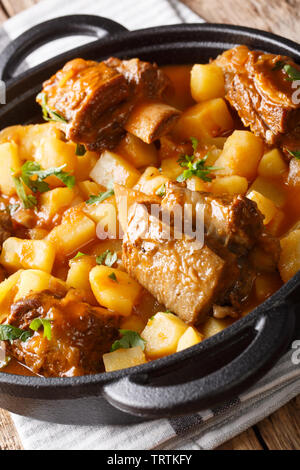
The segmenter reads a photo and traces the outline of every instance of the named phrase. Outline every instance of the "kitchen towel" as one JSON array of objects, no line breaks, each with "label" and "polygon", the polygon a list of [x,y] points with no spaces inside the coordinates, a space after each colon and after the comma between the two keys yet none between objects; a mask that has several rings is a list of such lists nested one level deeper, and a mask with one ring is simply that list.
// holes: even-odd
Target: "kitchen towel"
[{"label": "kitchen towel", "polygon": [[[242,432],[278,409],[300,393],[300,355],[292,348],[264,378],[240,396],[213,409],[209,409],[190,416],[159,420],[123,426],[101,425],[95,427],[51,424],[11,414],[25,450],[85,450],[92,449],[129,450],[142,449],[171,450],[184,450],[213,449]],[[200,18],[177,0],[74,0],[66,2],[59,0],[43,0],[35,6],[8,20],[0,29],[0,49],[4,48],[10,41],[27,29],[47,19],[68,14],[96,14],[113,19],[131,30],[166,24],[203,22]],[[42,62],[52,56],[91,40],[83,37],[55,41],[50,45],[46,45],[26,59],[25,67],[30,67]]]}]

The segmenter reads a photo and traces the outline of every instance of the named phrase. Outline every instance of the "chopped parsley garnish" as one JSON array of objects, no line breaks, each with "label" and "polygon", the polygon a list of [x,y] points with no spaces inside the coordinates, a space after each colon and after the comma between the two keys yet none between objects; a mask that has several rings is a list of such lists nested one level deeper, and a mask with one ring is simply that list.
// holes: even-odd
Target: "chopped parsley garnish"
[{"label": "chopped parsley garnish", "polygon": [[84,256],[86,256],[86,254],[79,251],[74,258],[71,259],[74,260],[80,258]]},{"label": "chopped parsley garnish", "polygon": [[286,149],[289,154],[297,159],[300,159],[300,150],[293,151],[286,148]]},{"label": "chopped parsley garnish", "polygon": [[136,347],[140,346],[143,351],[145,348],[145,343],[146,343],[137,332],[130,330],[126,330],[120,329],[119,331],[122,337],[114,342],[111,348],[111,352],[115,351],[118,349],[127,349]]},{"label": "chopped parsley garnish", "polygon": [[274,71],[278,70],[282,70],[285,65],[285,62],[280,60],[279,61],[278,60],[272,69]]},{"label": "chopped parsley garnish", "polygon": [[41,102],[43,116],[44,120],[48,121],[52,121],[64,123],[67,123],[67,120],[57,112],[50,109],[47,102],[47,96],[45,93],[41,92],[37,97]]},{"label": "chopped parsley garnish", "polygon": [[36,206],[37,204],[37,199],[32,195],[27,195],[22,178],[23,177],[20,177],[12,176],[16,189],[17,194],[19,198],[22,202],[25,209],[30,209]]},{"label": "chopped parsley garnish", "polygon": [[112,196],[114,195],[114,190],[112,189],[110,189],[105,192],[102,192],[97,195],[90,195],[89,199],[86,202],[86,204],[91,204],[100,203]]},{"label": "chopped parsley garnish", "polygon": [[300,80],[300,70],[297,69],[291,65],[279,60],[276,63],[272,70],[276,71],[277,70],[284,70],[287,75],[288,75],[287,80],[289,81],[293,81]]},{"label": "chopped parsley garnish", "polygon": [[38,331],[42,326],[44,330],[44,338],[46,338],[50,341],[52,336],[51,327],[51,321],[43,318],[35,318],[30,324],[30,329],[34,331]]},{"label": "chopped parsley garnish", "polygon": [[101,265],[104,264],[109,267],[111,267],[115,264],[118,259],[117,253],[115,252],[112,253],[110,250],[106,250],[105,252],[98,256],[97,256],[96,260],[97,264]]},{"label": "chopped parsley garnish", "polygon": [[63,171],[66,165],[60,167],[43,170],[39,164],[28,160],[22,167],[20,176],[12,176],[13,180],[15,184],[17,193],[25,208],[28,209],[32,208],[37,205],[37,199],[32,195],[27,195],[24,186],[25,185],[34,193],[38,192],[43,193],[50,189],[49,184],[43,180],[50,176],[55,176],[63,182],[68,188],[72,189],[75,184],[75,176]]},{"label": "chopped parsley garnish", "polygon": [[77,156],[84,156],[86,153],[86,149],[84,145],[82,144],[78,144],[77,143],[75,152]]},{"label": "chopped parsley garnish", "polygon": [[166,193],[166,188],[165,184],[163,184],[157,189],[156,194],[157,195],[161,197],[163,197]]},{"label": "chopped parsley garnish", "polygon": [[4,324],[0,325],[0,341],[9,341],[11,342],[15,340],[19,340],[23,342],[25,342],[34,335],[32,331],[25,330],[9,325],[2,325]]},{"label": "chopped parsley garnish", "polygon": [[113,271],[110,275],[107,276],[115,282],[118,282],[116,275]]},{"label": "chopped parsley garnish", "polygon": [[187,168],[177,178],[177,182],[183,182],[192,177],[192,176],[196,176],[202,179],[203,181],[208,182],[212,181],[211,171],[218,169],[218,168],[211,166],[206,166],[205,163],[208,157],[208,154],[202,159],[195,161],[195,153],[197,149],[198,143],[197,139],[191,138],[193,148],[194,152],[193,155],[185,155],[181,157],[178,161],[179,165],[183,168]]}]

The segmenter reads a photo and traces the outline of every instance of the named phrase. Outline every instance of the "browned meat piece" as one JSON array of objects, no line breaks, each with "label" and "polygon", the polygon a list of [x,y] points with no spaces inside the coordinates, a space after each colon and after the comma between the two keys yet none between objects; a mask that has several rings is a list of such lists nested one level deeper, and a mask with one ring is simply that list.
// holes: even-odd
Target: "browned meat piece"
[{"label": "browned meat piece", "polygon": [[[284,146],[288,142],[296,139],[298,146],[300,143],[300,136],[298,127],[300,123],[300,104],[296,104],[292,98],[295,91],[287,74],[278,64],[288,64],[300,71],[300,67],[288,57],[263,53],[258,51],[251,51],[245,46],[239,46],[225,52],[215,60],[216,64],[222,68],[225,76],[226,90],[226,97],[230,103],[237,111],[245,126],[249,126],[254,133],[264,138],[267,143],[271,145],[278,143]],[[289,136],[284,134],[293,134],[293,139]]]},{"label": "browned meat piece", "polygon": [[4,241],[8,238],[12,236],[13,231],[13,227],[11,218],[10,214],[6,211],[0,211],[0,247],[1,247]]},{"label": "browned meat piece", "polygon": [[[146,142],[152,141],[169,131],[170,127],[179,116],[179,111],[161,103],[163,93],[170,83],[167,77],[155,65],[135,59],[127,61],[122,61],[116,58],[111,58],[104,62],[99,63],[80,59],[76,59],[69,62],[48,81],[44,83],[42,95],[38,95],[37,100],[42,106],[45,99],[49,109],[57,113],[67,121],[62,127],[66,134],[67,139],[86,145],[88,149],[97,151],[115,147],[125,133],[125,125],[132,111],[139,115],[140,124],[135,126],[132,132],[141,137]],[[146,107],[140,108],[135,112],[135,106],[141,102],[153,100],[152,108]],[[153,115],[154,123],[147,121],[150,111]],[[145,116],[143,120],[142,116],[143,112]]]},{"label": "browned meat piece", "polygon": [[51,341],[43,337],[43,331],[36,332],[30,339],[25,342],[18,340],[7,346],[9,354],[24,364],[36,373],[49,377],[75,376],[103,371],[102,355],[109,351],[114,340],[118,338],[118,330],[119,318],[113,315],[109,315],[106,309],[99,307],[93,307],[82,301],[78,292],[70,290],[64,298],[47,291],[32,295],[13,304],[11,308],[11,313],[6,323],[27,330],[32,320],[36,318],[46,318],[51,320]]},{"label": "browned meat piece", "polygon": [[162,205],[171,211],[175,204],[182,206],[189,205],[193,207],[197,204],[201,204],[204,210],[204,223],[206,236],[214,240],[219,241],[222,245],[227,246],[232,251],[241,255],[246,253],[252,248],[258,237],[263,232],[263,216],[257,209],[256,204],[252,201],[241,195],[232,196],[228,195],[217,196],[210,193],[204,193],[196,191],[190,191],[182,186],[170,183],[166,185],[166,195],[163,200]]},{"label": "browned meat piece", "polygon": [[[242,304],[249,296],[255,276],[255,270],[251,263],[250,254],[256,245],[260,245],[263,237],[266,247],[271,239],[269,246],[278,247],[280,243],[263,233],[262,216],[254,203],[241,196],[214,197],[206,193],[192,192],[181,186],[172,184],[166,186],[166,196],[162,201],[161,208],[169,213],[170,226],[162,216],[151,213],[151,202],[146,195],[143,203],[141,193],[115,187],[117,201],[127,193],[128,209],[127,217],[128,223],[124,230],[123,249],[123,264],[128,273],[155,296],[158,301],[190,324],[200,323],[212,311],[213,305],[229,306],[238,312]],[[175,216],[174,205],[185,209],[184,214],[190,209],[189,216],[195,231],[195,209],[198,202],[204,206],[204,243],[197,241],[196,237],[185,232],[182,238],[178,239],[178,228],[174,224]],[[157,205],[156,197],[152,203]],[[169,232],[170,238],[165,237]]]}]

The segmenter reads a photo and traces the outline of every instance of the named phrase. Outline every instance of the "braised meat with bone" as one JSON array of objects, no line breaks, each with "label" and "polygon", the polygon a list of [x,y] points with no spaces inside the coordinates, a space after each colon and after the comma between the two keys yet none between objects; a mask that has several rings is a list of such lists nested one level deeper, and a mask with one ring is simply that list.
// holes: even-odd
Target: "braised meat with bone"
[{"label": "braised meat with bone", "polygon": [[43,85],[43,93],[37,97],[37,101],[45,108],[58,114],[65,123],[61,125],[66,134],[67,139],[86,145],[88,149],[97,151],[114,148],[125,134],[126,130],[140,138],[146,143],[150,143],[168,133],[171,127],[179,117],[181,112],[163,102],[163,95],[170,83],[166,75],[155,65],[135,59],[124,61],[115,58],[111,58],[101,63],[76,59],[69,62]]},{"label": "braised meat with bone", "polygon": [[[195,192],[174,184],[167,184],[165,196],[161,202],[161,208],[170,214],[170,226],[163,217],[154,215],[151,211],[151,206],[159,204],[157,199],[144,196],[140,193],[119,186],[115,187],[117,202],[121,204],[122,198],[126,197],[128,204],[127,221],[123,222],[124,231],[123,250],[123,263],[128,273],[150,292],[161,303],[189,324],[201,323],[213,309],[214,304],[232,307],[232,311],[239,311],[243,302],[250,294],[255,273],[248,254],[256,247],[270,243],[272,248],[266,256],[273,258],[275,266],[279,255],[279,241],[264,233],[263,218],[255,203],[242,196],[234,196],[214,197],[210,194]],[[204,212],[204,238],[203,243],[194,236],[185,233],[181,236],[177,236],[178,229],[173,220],[175,206],[182,208],[185,214],[190,213],[194,223],[198,203]]]},{"label": "braised meat with bone", "polygon": [[222,68],[225,78],[226,98],[239,115],[244,125],[251,128],[252,132],[264,138],[267,144],[272,145],[277,144],[290,149],[297,149],[300,145],[300,100],[295,99],[296,95],[296,90],[292,80],[286,71],[285,66],[289,66],[300,75],[300,67],[290,58],[279,55],[268,54],[258,51],[251,51],[245,46],[238,46],[225,52],[216,59],[215,63]]}]

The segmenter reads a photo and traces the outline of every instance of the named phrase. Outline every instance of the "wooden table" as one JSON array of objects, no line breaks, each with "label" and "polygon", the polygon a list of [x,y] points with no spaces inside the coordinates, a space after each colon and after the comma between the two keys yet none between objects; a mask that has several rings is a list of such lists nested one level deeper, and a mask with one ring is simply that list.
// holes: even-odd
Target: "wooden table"
[{"label": "wooden table", "polygon": [[[208,22],[229,23],[255,27],[276,33],[297,41],[299,40],[298,26],[300,22],[300,15],[299,0],[274,0],[270,2],[263,0],[185,0],[183,1]],[[266,419],[221,447],[222,450],[300,450],[300,397],[298,397]],[[22,445],[9,415],[6,411],[0,410],[0,449],[12,449],[17,450],[22,449]],[[0,0],[0,23],[8,18],[40,1],[38,0]]]}]

